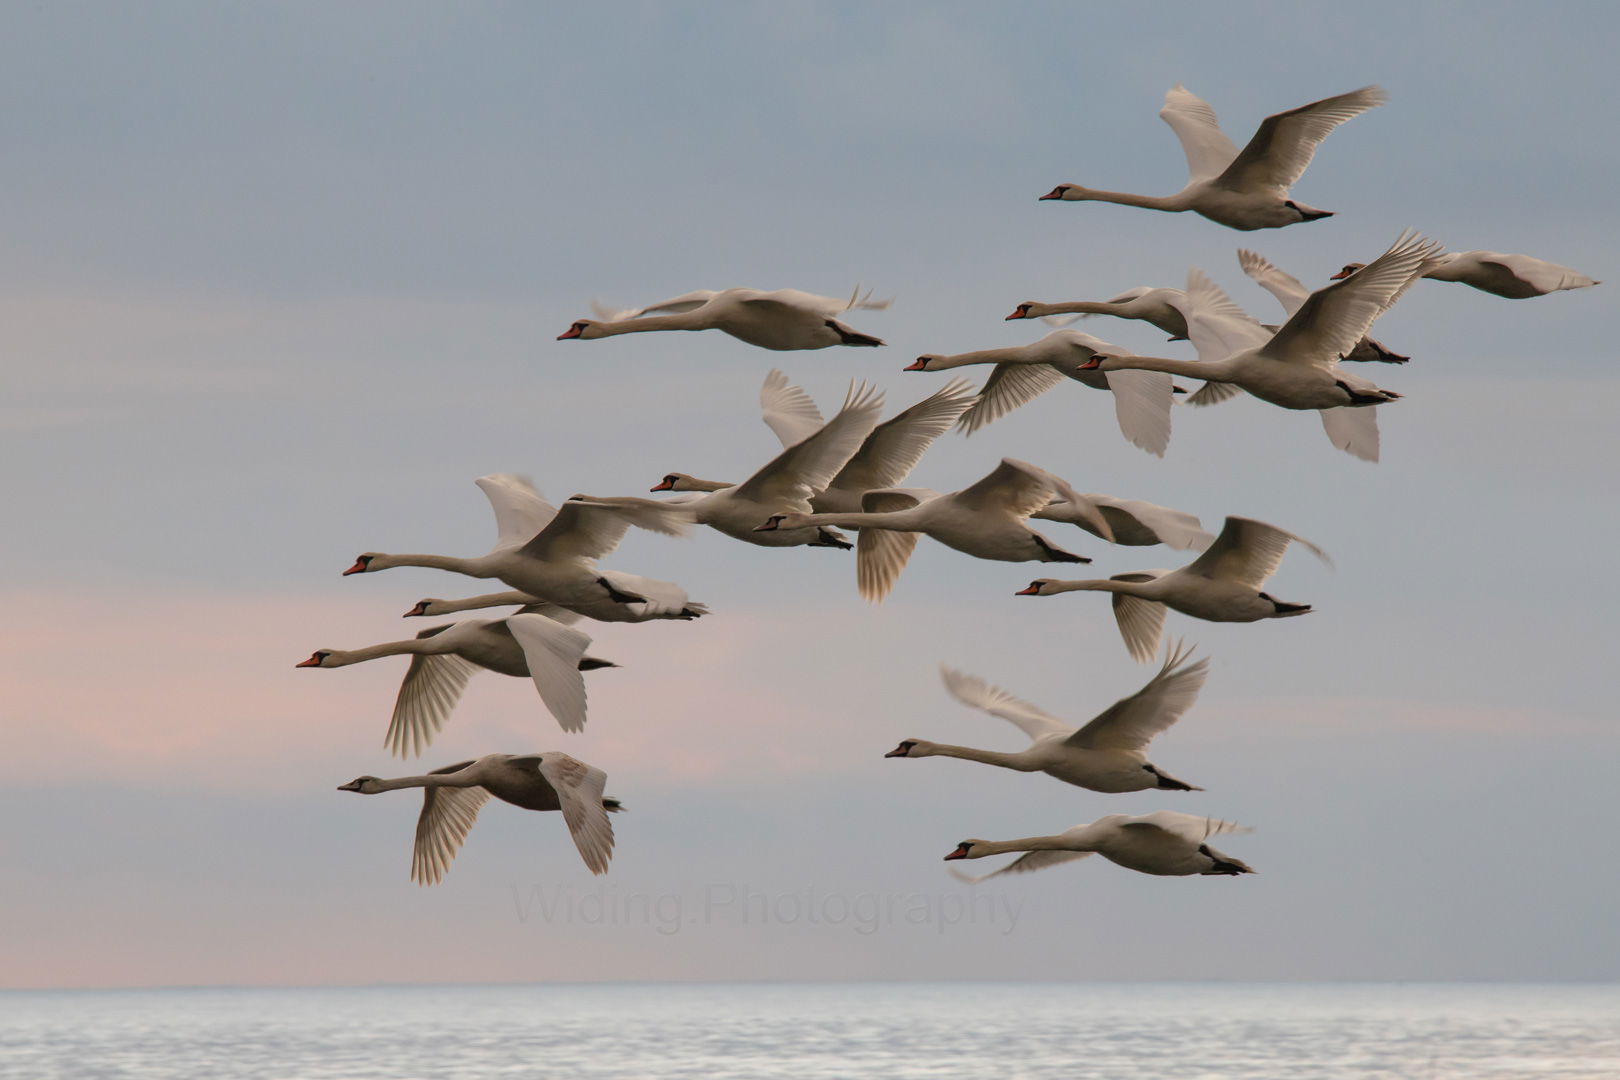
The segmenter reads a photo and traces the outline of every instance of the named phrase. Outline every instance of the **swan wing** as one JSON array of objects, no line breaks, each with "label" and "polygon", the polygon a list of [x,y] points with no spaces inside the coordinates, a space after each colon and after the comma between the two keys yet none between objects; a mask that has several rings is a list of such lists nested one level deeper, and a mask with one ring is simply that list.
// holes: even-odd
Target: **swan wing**
[{"label": "swan wing", "polygon": [[948,692],[961,703],[1013,723],[1033,740],[1045,735],[1056,734],[1071,734],[1075,729],[1072,725],[1014,696],[1005,690],[982,679],[942,665],[940,669],[942,680]]},{"label": "swan wing", "polygon": [[1205,382],[1199,389],[1185,399],[1186,404],[1197,407],[1219,404],[1239,395],[1243,391],[1236,384],[1223,382]]},{"label": "swan wing", "polygon": [[549,525],[519,549],[521,554],[551,562],[601,558],[612,552],[632,525],[671,536],[683,536],[692,520],[692,513],[678,505],[642,499],[595,499],[566,501]]},{"label": "swan wing", "polygon": [[539,757],[538,773],[556,792],[564,819],[574,842],[585,863],[594,875],[607,872],[614,844],[613,829],[602,800],[607,774],[564,753],[548,752]]},{"label": "swan wing", "polygon": [[953,867],[947,868],[958,880],[971,884],[976,884],[1003,874],[1029,872],[1084,858],[1094,853],[1089,851],[1046,850],[1028,852],[1003,867],[982,875],[970,875],[962,872]]},{"label": "swan wing", "polygon": [[1311,293],[1300,307],[1260,350],[1263,355],[1284,362],[1330,367],[1350,351],[1366,335],[1375,319],[1392,305],[1421,274],[1425,262],[1436,255],[1440,246],[1409,230],[1402,233],[1387,251],[1352,275]]},{"label": "swan wing", "polygon": [[[884,529],[867,526],[860,529],[856,543],[857,584],[860,594],[871,603],[879,603],[885,598],[908,562],[922,533]],[[864,492],[861,503],[862,511],[868,513],[888,513],[915,507],[932,494],[918,489],[888,489]]]},{"label": "swan wing", "polygon": [[1103,750],[1107,749],[1138,750],[1145,748],[1152,739],[1177,722],[1196,700],[1207,677],[1209,664],[1208,657],[1189,664],[1191,649],[1177,640],[1167,649],[1165,661],[1159,672],[1139,691],[1115,703],[1067,739],[1066,744],[1082,749]]},{"label": "swan wing", "polygon": [[1588,287],[1600,283],[1590,277],[1573,269],[1522,254],[1507,254],[1484,251],[1462,252],[1459,258],[1477,262],[1488,271],[1496,267],[1543,294],[1556,291]]},{"label": "swan wing", "polygon": [[1247,144],[1213,180],[1215,185],[1234,191],[1287,191],[1301,176],[1311,161],[1318,145],[1340,124],[1386,101],[1388,97],[1380,87],[1368,86],[1353,91],[1323,99],[1265,118]]},{"label": "swan wing", "polygon": [[1124,499],[1102,494],[1089,493],[1083,496],[1101,509],[1105,518],[1115,514],[1127,516],[1156,535],[1160,543],[1178,550],[1202,550],[1214,540],[1214,536],[1202,528],[1200,519],[1195,515],[1143,501]]},{"label": "swan wing", "polygon": [[963,433],[969,435],[1026,403],[1062,382],[1065,377],[1061,371],[1047,364],[1000,363],[996,365],[980,390],[977,400],[961,414],[957,425]]},{"label": "swan wing", "polygon": [[790,447],[813,435],[824,426],[825,421],[812,398],[801,387],[789,383],[786,374],[774,369],[766,376],[760,395],[763,421],[776,435],[784,447]]},{"label": "swan wing", "polygon": [[1326,434],[1335,447],[1363,460],[1374,462],[1379,460],[1380,439],[1375,407],[1340,408],[1318,410]]},{"label": "swan wing", "polygon": [[[466,787],[428,787],[424,789],[424,802],[417,824],[413,849],[411,880],[420,885],[434,885],[441,881],[475,821],[479,811],[490,798],[490,793],[481,786]],[[432,771],[430,775],[455,773],[473,765],[475,761],[466,761]]]},{"label": "swan wing", "polygon": [[1240,266],[1247,275],[1276,298],[1288,315],[1292,315],[1302,305],[1311,291],[1296,278],[1282,271],[1261,255],[1246,249],[1238,249],[1237,255]]},{"label": "swan wing", "polygon": [[[395,757],[417,756],[430,744],[453,710],[473,674],[481,670],[480,666],[455,654],[414,654],[399,690],[384,743]],[[445,629],[441,627],[422,633],[419,637],[431,635]]]},{"label": "swan wing", "polygon": [[857,286],[849,298],[836,298],[817,295],[794,289],[783,289],[759,293],[747,298],[745,302],[752,304],[765,304],[774,303],[809,311],[831,318],[850,310],[886,310],[892,303],[892,298],[874,301],[871,289],[864,292]]},{"label": "swan wing", "polygon": [[1171,410],[1174,392],[1172,376],[1163,372],[1121,369],[1104,373],[1113,397],[1117,423],[1121,432],[1133,445],[1156,456],[1164,457],[1171,434]]},{"label": "swan wing", "polygon": [[831,485],[862,492],[882,488],[890,488],[902,482],[915,467],[932,443],[973,405],[977,395],[969,380],[953,378],[940,390],[875,427],[855,454],[835,477]]},{"label": "swan wing", "polygon": [[1220,129],[1216,113],[1210,105],[1178,83],[1167,92],[1159,116],[1172,128],[1181,144],[1187,160],[1190,182],[1208,180],[1220,174],[1239,156],[1238,148]]},{"label": "swan wing", "polygon": [[692,604],[685,589],[673,583],[617,571],[606,570],[600,572],[617,591],[643,597],[644,601],[639,618],[643,619],[678,614],[687,608],[704,608],[701,604]]},{"label": "swan wing", "polygon": [[883,402],[883,392],[863,382],[852,383],[841,411],[813,434],[786,449],[735,489],[737,497],[769,503],[804,504],[827,487],[876,426]]},{"label": "swan wing", "polygon": [[584,729],[586,718],[586,688],[578,664],[592,640],[588,635],[537,614],[518,614],[507,619],[507,626],[523,650],[532,680],[544,705],[565,731],[576,732]]},{"label": "swan wing", "polygon": [[1198,558],[1184,568],[1187,573],[1208,578],[1235,582],[1258,590],[1274,574],[1291,542],[1298,542],[1330,566],[1330,557],[1318,546],[1296,535],[1263,522],[1229,515],[1219,536]]},{"label": "swan wing", "polygon": [[[1118,628],[1132,658],[1141,663],[1150,662],[1156,654],[1167,610],[1163,603],[1120,593],[1112,593],[1111,604]],[[1163,570],[1153,570],[1113,575],[1110,580],[1141,582],[1152,581],[1168,572]]]},{"label": "swan wing", "polygon": [[696,290],[686,294],[639,308],[619,310],[609,309],[593,300],[592,309],[598,318],[604,321],[620,321],[652,314],[676,314],[691,311],[701,307],[720,294],[714,290]]},{"label": "swan wing", "polygon": [[1232,301],[1226,293],[1201,269],[1192,266],[1188,274],[1185,296],[1179,306],[1188,325],[1188,335],[1202,362],[1218,362],[1242,351],[1263,346],[1272,339],[1272,333]]},{"label": "swan wing", "polygon": [[1210,837],[1223,834],[1253,832],[1252,828],[1231,821],[1173,811],[1158,811],[1125,820],[1115,827],[1128,831],[1149,830],[1163,832],[1195,845],[1201,844]]},{"label": "swan wing", "polygon": [[1011,458],[1004,458],[994,470],[970,486],[945,497],[968,510],[1003,515],[1022,520],[1042,509],[1056,496],[1080,498],[1065,482],[1039,467]]},{"label": "swan wing", "polygon": [[494,550],[505,550],[520,547],[541,532],[556,516],[557,510],[544,500],[527,478],[512,474],[489,474],[474,481],[485,494],[496,517],[498,537]]}]

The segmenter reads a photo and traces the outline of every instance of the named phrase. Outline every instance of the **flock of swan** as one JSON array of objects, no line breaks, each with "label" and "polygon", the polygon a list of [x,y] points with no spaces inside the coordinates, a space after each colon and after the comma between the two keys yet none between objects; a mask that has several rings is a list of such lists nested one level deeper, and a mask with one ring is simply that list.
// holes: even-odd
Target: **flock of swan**
[{"label": "flock of swan", "polygon": [[[482,556],[365,552],[345,576],[415,565],[503,583],[509,589],[456,600],[424,598],[405,614],[418,617],[515,605],[512,615],[454,621],[403,640],[353,650],[319,649],[298,667],[339,667],[395,655],[410,656],[384,741],[395,756],[419,756],[447,722],[471,676],[482,669],[533,681],[543,706],[565,732],[581,732],[587,721],[585,673],[615,662],[587,655],[591,640],[578,623],[696,619],[709,611],[675,584],[597,566],[633,527],[679,537],[698,524],[757,547],[853,547],[858,592],[873,603],[884,601],[923,536],[974,558],[1007,562],[1090,563],[1029,523],[1070,524],[1115,546],[1163,546],[1196,554],[1186,565],[1077,580],[1037,578],[1017,595],[1106,592],[1125,648],[1138,663],[1156,658],[1168,610],[1206,621],[1239,623],[1306,614],[1311,605],[1280,600],[1264,590],[1293,543],[1328,561],[1323,549],[1275,525],[1232,515],[1213,536],[1194,514],[1109,494],[1083,493],[1042,467],[1012,459],[950,493],[901,486],[934,441],[953,427],[970,434],[1067,380],[1111,394],[1120,431],[1136,447],[1162,457],[1170,444],[1173,405],[1210,406],[1245,393],[1282,408],[1317,412],[1332,445],[1363,460],[1378,460],[1377,408],[1402,396],[1340,366],[1349,362],[1405,363],[1409,358],[1368,337],[1373,322],[1421,278],[1462,283],[1499,297],[1520,299],[1598,284],[1574,270],[1527,256],[1478,251],[1444,254],[1436,243],[1408,231],[1368,263],[1352,262],[1315,291],[1250,250],[1238,250],[1239,267],[1280,301],[1286,321],[1264,325],[1237,306],[1207,274],[1193,267],[1183,288],[1138,286],[1101,301],[1020,302],[1006,320],[1107,316],[1145,321],[1194,349],[1197,359],[1142,356],[1064,327],[1023,346],[920,356],[905,371],[932,372],[989,365],[982,387],[958,377],[885,421],[883,392],[855,383],[829,421],[808,394],[773,369],[761,387],[761,414],[784,448],[738,483],[669,472],[650,489],[667,497],[576,495],[554,507],[522,477],[498,473],[477,479],[495,514],[497,543]],[[1176,640],[1147,684],[1078,727],[970,674],[942,668],[946,690],[959,701],[1018,726],[1031,744],[1012,753],[905,738],[887,757],[954,757],[1049,777],[1099,793],[1202,790],[1147,761],[1148,746],[1195,704],[1210,665]],[[1177,84],[1160,112],[1186,151],[1190,181],[1177,195],[1142,196],[1061,183],[1041,200],[1111,202],[1171,212],[1191,211],[1236,230],[1278,228],[1332,216],[1289,197],[1321,141],[1340,124],[1384,102],[1384,91],[1370,86],[1269,116],[1241,150],[1222,133],[1211,106]],[[338,789],[363,794],[423,788],[410,875],[419,884],[439,883],[489,797],[531,810],[559,810],[588,869],[606,873],[614,844],[605,772],[561,752],[487,755],[410,777],[359,777]],[[889,306],[858,291],[847,299],[736,288],[692,292],[659,303],[574,321],[558,340],[587,340],[639,332],[717,330],[762,349],[787,351],[886,344],[840,321],[847,313]],[[1210,837],[1247,830],[1231,822],[1169,810],[1138,816],[1111,814],[1056,834],[1003,841],[963,840],[946,860],[1022,853],[995,874],[1032,870],[1093,855],[1153,875],[1240,875],[1253,868],[1209,846]]]}]

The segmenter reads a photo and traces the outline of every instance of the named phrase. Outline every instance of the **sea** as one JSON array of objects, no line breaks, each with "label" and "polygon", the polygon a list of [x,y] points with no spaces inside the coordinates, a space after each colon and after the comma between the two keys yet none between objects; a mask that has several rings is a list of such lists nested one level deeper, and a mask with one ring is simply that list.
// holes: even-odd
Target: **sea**
[{"label": "sea", "polygon": [[1609,984],[1185,984],[869,983],[846,984],[579,984],[330,988],[203,988],[0,992],[0,1077],[22,1080],[408,1080],[477,1080],[512,1077],[893,1080],[1374,1080],[1552,1080],[1620,1080],[1620,986]]}]

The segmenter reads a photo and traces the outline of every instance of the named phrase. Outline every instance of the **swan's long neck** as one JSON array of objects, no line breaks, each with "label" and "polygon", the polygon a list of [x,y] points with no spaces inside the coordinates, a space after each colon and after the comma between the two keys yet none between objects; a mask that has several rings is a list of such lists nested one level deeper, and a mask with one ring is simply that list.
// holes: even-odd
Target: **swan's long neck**
[{"label": "swan's long neck", "polygon": [[1023,753],[1008,753],[962,746],[919,741],[910,756],[945,756],[979,762],[1020,771],[1036,771],[1036,766],[1028,762]]},{"label": "swan's long neck", "polygon": [[1028,317],[1035,318],[1051,315],[1076,313],[1081,314],[1116,314],[1124,307],[1123,303],[1072,301],[1056,303],[1030,303]]},{"label": "swan's long neck", "polygon": [[588,337],[603,337],[638,332],[676,330],[699,330],[708,328],[711,324],[707,318],[698,318],[699,311],[692,311],[663,316],[650,316],[612,321],[604,321],[593,323]]},{"label": "swan's long neck", "polygon": [[1069,591],[1101,591],[1141,597],[1148,596],[1154,582],[1136,582],[1105,579],[1090,579],[1086,580],[1053,581],[1043,587],[1042,596]]},{"label": "swan's long neck", "polygon": [[712,492],[735,486],[731,483],[693,478],[684,478],[674,490],[679,491],[704,492]]},{"label": "swan's long neck", "polygon": [[930,362],[930,370],[940,370],[971,365],[1016,362],[1024,358],[1024,347],[1015,346],[989,349],[937,357]]},{"label": "swan's long neck", "polygon": [[468,558],[430,554],[379,554],[372,558],[368,570],[373,571],[401,566],[409,566],[440,569],[478,578],[490,578],[496,576],[495,572],[489,569],[482,558]]},{"label": "swan's long neck", "polygon": [[439,651],[431,647],[435,638],[406,640],[384,643],[353,650],[332,650],[322,666],[329,667],[346,666],[392,655],[434,652]]},{"label": "swan's long neck", "polygon": [[1101,201],[1142,208],[1172,212],[1179,212],[1188,209],[1188,201],[1182,193],[1169,196],[1153,196],[1086,188],[1070,184],[1071,191],[1080,193],[1073,196],[1065,195],[1065,199],[1072,201]]},{"label": "swan's long neck", "polygon": [[377,792],[418,787],[472,787],[480,785],[478,778],[471,774],[476,771],[472,769],[463,769],[455,773],[431,774],[377,780],[375,785]]},{"label": "swan's long neck", "polygon": [[528,605],[544,602],[529,594],[518,591],[506,591],[497,593],[485,594],[459,600],[434,600],[431,606],[433,615],[445,614],[467,610],[512,605]]},{"label": "swan's long neck", "polygon": [[1142,370],[1163,372],[1206,381],[1229,381],[1230,375],[1223,361],[1191,361],[1179,359],[1132,355],[1111,355],[1101,363],[1101,370]]},{"label": "swan's long neck", "polygon": [[973,846],[970,857],[976,858],[1007,853],[1046,850],[1092,850],[1089,848],[1079,847],[1072,841],[1060,835],[1032,837],[1002,841],[977,841]]}]

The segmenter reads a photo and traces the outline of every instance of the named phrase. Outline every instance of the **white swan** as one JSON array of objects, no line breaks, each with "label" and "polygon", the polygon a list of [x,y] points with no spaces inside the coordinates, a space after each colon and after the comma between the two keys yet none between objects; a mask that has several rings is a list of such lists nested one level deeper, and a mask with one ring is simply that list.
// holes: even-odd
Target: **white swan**
[{"label": "white swan", "polygon": [[1162,669],[1139,691],[1117,702],[1079,729],[983,680],[942,666],[945,687],[958,701],[1013,723],[1031,739],[1031,746],[1014,754],[907,738],[885,757],[949,756],[1026,772],[1039,771],[1065,782],[1099,792],[1113,793],[1155,789],[1188,791],[1203,790],[1164,773],[1146,760],[1146,747],[1153,738],[1173,725],[1194,703],[1208,674],[1208,659],[1186,664],[1191,651],[1176,644],[1168,651]]},{"label": "white swan", "polygon": [[1310,605],[1279,601],[1261,589],[1279,566],[1290,542],[1300,543],[1330,566],[1332,561],[1321,548],[1295,535],[1254,519],[1228,516],[1220,536],[1196,560],[1174,571],[1156,569],[1115,575],[1108,580],[1073,580],[1038,579],[1016,594],[1046,596],[1069,591],[1102,591],[1112,593],[1112,604],[1119,630],[1133,659],[1146,663],[1156,654],[1167,607],[1193,617],[1216,622],[1247,622],[1300,615],[1311,611]]},{"label": "white swan", "polygon": [[[1161,543],[1179,550],[1204,550],[1214,539],[1214,535],[1203,529],[1198,516],[1139,500],[1131,500],[1098,493],[1080,493],[1080,504],[1056,498],[1044,508],[1031,515],[1035,519],[1069,523],[1117,545],[1128,546],[1149,546]],[[1098,516],[1106,523],[1111,535],[1105,536],[1096,524]]]},{"label": "white swan", "polygon": [[1367,461],[1378,460],[1377,421],[1369,409],[1362,417],[1345,409],[1379,405],[1401,397],[1339,367],[1337,361],[1365,336],[1373,321],[1403,293],[1438,246],[1414,234],[1404,232],[1385,253],[1357,274],[1312,293],[1275,335],[1245,313],[1196,267],[1189,272],[1187,290],[1189,335],[1199,354],[1199,361],[1137,356],[1094,356],[1082,368],[1109,371],[1120,369],[1159,371],[1206,380],[1206,386],[1187,400],[1194,405],[1214,403],[1243,390],[1270,403],[1291,409],[1321,410],[1324,428],[1335,446]]},{"label": "white swan", "polygon": [[1086,363],[1099,353],[1125,357],[1129,352],[1078,331],[1059,329],[1030,344],[948,355],[924,354],[904,371],[940,371],[968,365],[991,364],[995,367],[979,392],[978,401],[960,417],[959,426],[968,435],[1069,378],[1095,389],[1112,390],[1117,423],[1123,435],[1137,447],[1162,457],[1170,439],[1170,410],[1174,390],[1170,379],[1163,376],[1111,378],[1086,369]]},{"label": "white swan", "polygon": [[[549,610],[556,607],[527,594],[513,590],[481,595],[455,600],[428,598],[418,601],[403,617],[439,616],[463,611],[513,605],[524,607],[542,605]],[[691,620],[710,613],[706,604],[684,599],[684,590],[670,584],[642,579],[643,583],[657,587],[640,589],[649,599],[648,604],[642,606],[656,612],[645,618]]]},{"label": "white swan", "polygon": [[435,885],[443,878],[484,803],[492,796],[527,810],[560,811],[581,856],[593,875],[606,873],[614,844],[613,830],[607,812],[623,810],[618,799],[603,796],[606,774],[562,752],[521,754],[492,754],[432,771],[428,774],[387,779],[364,775],[336,789],[370,795],[405,788],[425,788],[423,807],[417,823],[410,879],[421,885]]},{"label": "white swan", "polygon": [[1250,866],[1207,845],[1209,836],[1252,831],[1233,822],[1170,811],[1161,811],[1141,816],[1108,815],[1088,824],[1077,825],[1057,835],[996,842],[973,839],[962,841],[944,860],[973,859],[1008,852],[1028,852],[999,870],[980,876],[956,875],[963,880],[975,884],[1004,873],[1028,872],[1097,854],[1125,868],[1159,876],[1236,875],[1256,872]]},{"label": "white swan", "polygon": [[395,756],[418,756],[431,742],[456,705],[471,676],[481,669],[532,679],[544,705],[565,731],[583,731],[586,719],[586,692],[581,672],[619,665],[584,654],[591,637],[567,625],[578,619],[578,614],[546,604],[547,613],[527,612],[504,619],[473,619],[431,628],[411,640],[390,642],[354,650],[319,649],[296,667],[337,668],[392,655],[410,655],[412,659],[399,690],[385,742]]},{"label": "white swan", "polygon": [[1169,335],[1171,340],[1185,340],[1187,336],[1186,322],[1180,306],[1184,296],[1181,290],[1143,286],[1128,290],[1106,301],[1079,301],[1052,303],[1021,302],[1004,321],[1038,318],[1056,321],[1055,317],[1070,314],[1083,318],[1101,314],[1127,319],[1146,321]]},{"label": "white swan", "polygon": [[740,287],[717,292],[699,291],[643,308],[617,314],[613,319],[578,319],[557,340],[592,339],[622,334],[653,331],[717,329],[747,343],[771,350],[814,350],[836,345],[883,346],[882,339],[857,332],[834,317],[851,308],[881,309],[887,307],[890,301],[873,302],[856,294],[848,302],[788,289],[767,292]]},{"label": "white swan", "polygon": [[[1278,268],[1263,256],[1246,249],[1239,249],[1237,253],[1240,266],[1246,274],[1273,295],[1279,302],[1288,316],[1294,315],[1310,296],[1310,291],[1302,282]],[[1411,356],[1396,353],[1369,336],[1364,336],[1340,359],[1344,361],[1406,363]],[[1274,332],[1281,328],[1266,326]]]},{"label": "white swan", "polygon": [[499,540],[487,555],[469,558],[426,554],[363,553],[343,575],[375,572],[400,565],[443,569],[477,578],[497,578],[522,593],[599,620],[636,622],[660,618],[691,618],[685,592],[674,584],[596,568],[595,560],[613,551],[631,525],[676,536],[684,534],[691,517],[679,508],[656,505],[628,508],[590,506],[571,500],[558,510],[545,502],[526,479],[508,474],[491,474],[475,481],[489,500],[496,517]]},{"label": "white swan", "polygon": [[[1590,287],[1602,283],[1570,268],[1525,255],[1476,250],[1444,254],[1432,261],[1421,276],[1438,281],[1461,283],[1502,298],[1519,299],[1541,296],[1557,291]],[[1364,264],[1350,262],[1331,280],[1342,280],[1362,269]]]},{"label": "white swan", "polygon": [[[825,424],[781,427],[781,432],[803,435],[741,484],[702,480],[682,473],[668,473],[651,490],[695,493],[664,503],[641,499],[603,499],[595,501],[611,506],[679,506],[698,522],[737,539],[763,546],[814,546],[851,548],[846,538],[832,529],[812,528],[760,535],[755,527],[768,516],[781,512],[810,512],[813,498],[825,489],[861,447],[876,426],[883,404],[883,394],[864,383],[852,383],[841,411]],[[813,412],[814,406],[799,388],[788,386],[782,373],[774,371],[767,378],[762,396],[767,402],[767,421],[773,417],[772,404],[789,391],[797,391]]]},{"label": "white swan", "polygon": [[1168,92],[1159,115],[1174,129],[1188,161],[1189,183],[1179,194],[1161,197],[1089,189],[1077,184],[1061,184],[1040,199],[1045,200],[1102,201],[1171,212],[1191,211],[1239,231],[1281,227],[1332,215],[1289,199],[1289,189],[1301,177],[1322,140],[1338,125],[1386,101],[1382,88],[1369,86],[1266,117],[1241,153],[1221,130],[1213,108],[1178,84]]},{"label": "white swan", "polygon": [[[1006,457],[994,471],[966,489],[945,495],[921,489],[883,489],[866,492],[862,498],[863,513],[775,514],[758,526],[760,532],[830,525],[861,529],[857,547],[857,582],[862,596],[873,602],[882,601],[907,563],[920,535],[926,534],[945,545],[975,557],[1000,561],[1091,562],[1089,558],[1068,553],[1028,527],[1025,520],[1058,495],[1083,508],[1085,503],[1064,481],[1037,467]],[[1110,532],[1105,520],[1098,514],[1093,521],[1106,537]]]}]

